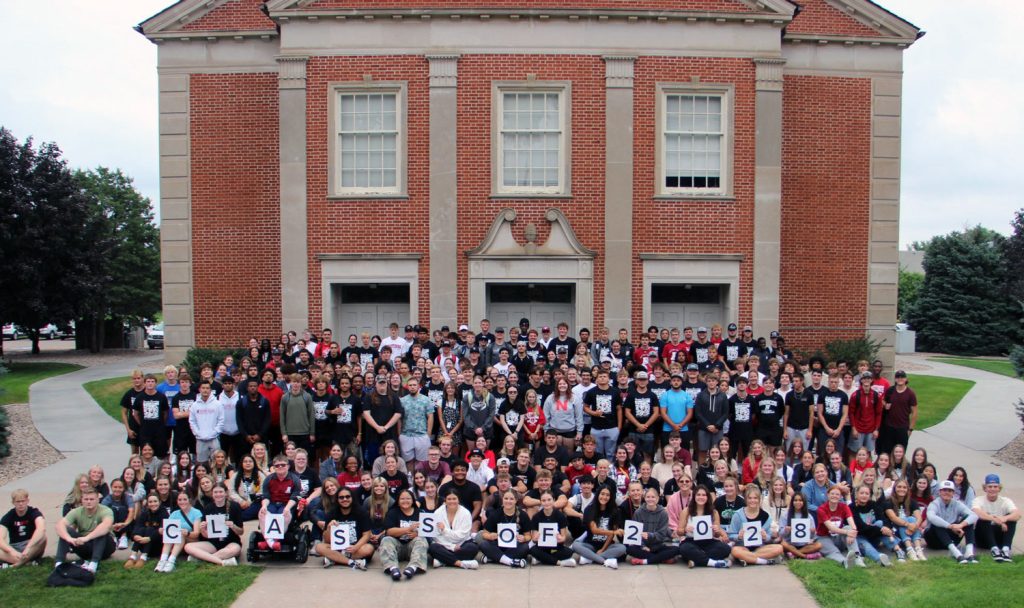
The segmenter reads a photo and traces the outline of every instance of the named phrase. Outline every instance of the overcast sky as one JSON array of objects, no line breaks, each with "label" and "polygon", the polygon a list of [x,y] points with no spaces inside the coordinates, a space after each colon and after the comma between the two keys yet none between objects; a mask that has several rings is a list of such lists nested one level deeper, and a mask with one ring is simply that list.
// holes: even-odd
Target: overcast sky
[{"label": "overcast sky", "polygon": [[[906,244],[978,223],[1007,234],[1013,211],[1024,206],[1024,171],[1022,164],[1024,73],[1024,4],[1013,0],[882,0],[881,4],[926,30],[928,34],[905,53],[901,243]],[[120,168],[133,177],[138,188],[155,202],[158,196],[156,48],[131,27],[170,4],[172,0],[34,0],[30,2],[4,2],[5,25],[0,48],[0,123],[19,137],[58,142],[72,167],[103,166]]]}]

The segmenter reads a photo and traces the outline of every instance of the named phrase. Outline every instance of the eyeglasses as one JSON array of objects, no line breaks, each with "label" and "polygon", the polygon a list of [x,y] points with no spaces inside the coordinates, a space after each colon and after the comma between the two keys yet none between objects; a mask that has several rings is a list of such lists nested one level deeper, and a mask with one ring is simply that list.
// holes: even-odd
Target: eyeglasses
[{"label": "eyeglasses", "polygon": [[288,465],[283,463],[279,463],[277,464],[273,464],[274,468],[280,468],[287,467]]},{"label": "eyeglasses", "polygon": [[348,495],[343,495],[338,497],[338,500],[352,500],[352,496]]}]

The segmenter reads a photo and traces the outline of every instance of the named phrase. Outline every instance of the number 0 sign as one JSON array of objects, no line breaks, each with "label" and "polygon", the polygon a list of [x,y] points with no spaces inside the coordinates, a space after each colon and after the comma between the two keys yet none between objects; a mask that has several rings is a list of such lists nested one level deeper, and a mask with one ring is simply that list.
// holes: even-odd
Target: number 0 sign
[{"label": "number 0 sign", "polygon": [[693,538],[695,541],[712,539],[712,516],[697,516],[692,519],[693,527]]}]

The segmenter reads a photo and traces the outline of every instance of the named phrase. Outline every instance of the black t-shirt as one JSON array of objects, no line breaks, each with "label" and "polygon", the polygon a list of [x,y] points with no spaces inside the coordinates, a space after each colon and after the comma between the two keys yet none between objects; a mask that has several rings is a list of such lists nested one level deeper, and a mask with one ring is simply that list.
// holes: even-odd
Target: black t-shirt
[{"label": "black t-shirt", "polygon": [[148,434],[165,433],[165,423],[170,406],[166,396],[158,392],[150,396],[144,392],[137,395],[132,408],[141,416],[140,431]]},{"label": "black t-shirt", "polygon": [[525,471],[518,469],[518,462],[513,462],[510,467],[509,473],[515,486],[520,480],[526,485],[527,489],[531,489],[533,487],[536,476],[536,470],[531,466],[527,466]]},{"label": "black t-shirt", "polygon": [[558,355],[564,352],[569,360],[571,361],[575,353],[578,342],[572,337],[567,335],[564,341],[556,336],[549,341],[547,348],[550,351],[554,351]]},{"label": "black t-shirt", "polygon": [[444,390],[445,384],[443,381],[435,383],[429,379],[424,386],[423,392],[431,401],[436,408],[442,404],[444,396]]},{"label": "black t-shirt", "polygon": [[[515,431],[518,424],[523,415],[525,415],[526,411],[522,401],[518,401],[515,403],[511,402],[505,397],[503,397],[504,400],[498,409],[498,415],[504,419],[506,424],[510,430]],[[498,396],[495,392],[495,398],[497,403]]]},{"label": "black t-shirt", "polygon": [[319,437],[328,437],[332,435],[335,422],[334,418],[327,413],[328,410],[333,410],[337,408],[339,401],[338,396],[326,392],[323,396],[315,394],[311,394],[314,408],[315,434]]},{"label": "black t-shirt", "polygon": [[8,544],[20,543],[27,541],[32,537],[36,530],[36,519],[43,516],[41,512],[35,507],[29,506],[24,516],[18,516],[15,509],[8,511],[0,520],[0,525],[8,529],[9,535]]},{"label": "black t-shirt", "polygon": [[683,391],[687,392],[694,401],[695,402],[699,394],[707,389],[707,384],[699,380],[693,383],[691,383],[688,379],[684,379],[681,387]]},{"label": "black t-shirt", "polygon": [[560,445],[552,452],[549,451],[546,445],[542,445],[534,451],[533,465],[542,467],[545,459],[550,455],[555,457],[558,463],[558,466],[563,468],[569,465],[570,459],[568,452],[564,447]]},{"label": "black t-shirt", "polygon": [[694,361],[702,372],[706,370],[710,361],[709,351],[716,347],[710,342],[702,343],[694,341],[689,348],[689,355],[692,361]]},{"label": "black t-shirt", "polygon": [[332,415],[335,420],[334,429],[334,439],[341,445],[349,445],[354,439],[358,430],[357,424],[362,414],[362,399],[353,392],[346,396],[337,395],[334,410],[340,409],[339,413]]},{"label": "black t-shirt", "polygon": [[607,389],[601,389],[596,386],[583,394],[583,403],[588,407],[593,410],[602,412],[603,416],[597,417],[592,415],[591,420],[592,428],[602,430],[617,427],[617,408],[621,407],[622,401],[618,390],[610,385]]},{"label": "black t-shirt", "polygon": [[[543,509],[539,509],[530,522],[531,529],[535,531],[539,530],[540,524],[547,523],[557,523],[559,531],[568,526],[567,519],[563,512],[557,509],[553,509],[550,515],[545,514]],[[555,496],[556,500],[559,497]]]},{"label": "black t-shirt", "polygon": [[[412,513],[408,515],[402,512],[398,506],[392,506],[388,511],[384,520],[384,528],[387,530],[398,528],[408,528],[411,524],[419,522],[420,511],[415,503],[412,507]],[[413,539],[403,536],[396,539],[403,544],[410,542]]]},{"label": "black t-shirt", "polygon": [[759,429],[773,429],[780,428],[785,405],[783,398],[775,392],[771,395],[762,394],[755,397],[755,406],[757,417],[757,425]]},{"label": "black t-shirt", "polygon": [[523,534],[529,532],[532,528],[530,520],[526,512],[518,509],[516,513],[512,515],[507,515],[501,507],[487,511],[487,520],[484,526],[485,530],[492,533],[497,533],[499,524],[517,524],[517,534]]},{"label": "black t-shirt", "polygon": [[721,525],[724,527],[730,524],[734,513],[744,508],[746,503],[742,495],[737,494],[734,500],[728,500],[727,496],[723,495],[716,498],[714,505],[715,509],[719,512],[721,520]]},{"label": "black t-shirt", "polygon": [[750,437],[753,427],[753,414],[755,406],[754,396],[748,394],[741,398],[738,393],[729,398],[729,404],[730,412],[729,416],[730,422],[730,434],[736,437]]},{"label": "black t-shirt", "polygon": [[597,510],[598,505],[595,501],[584,510],[583,517],[584,528],[588,533],[588,541],[599,548],[606,541],[607,537],[603,535],[595,535],[590,532],[590,526],[591,522],[596,522],[596,526],[600,529],[607,530],[616,530],[622,527],[622,522],[621,517],[617,509],[613,510],[609,507],[599,514]]},{"label": "black t-shirt", "polygon": [[532,345],[528,342],[526,344],[526,354],[532,359],[534,363],[544,363],[546,358],[547,349],[538,341],[536,344]]},{"label": "black t-shirt", "polygon": [[[390,395],[381,395],[374,391],[363,404],[364,410],[369,412],[372,419],[379,425],[383,427],[388,423],[395,413],[404,414],[404,409],[397,396]],[[397,439],[397,425],[392,427],[383,435],[379,434],[368,424],[364,429],[371,438],[381,442],[387,439]],[[376,397],[377,405],[373,404]]]},{"label": "black t-shirt", "polygon": [[834,391],[826,391],[823,399],[821,413],[827,424],[833,430],[837,428],[842,417],[843,408],[848,405],[849,400],[847,394],[841,390]]},{"label": "black t-shirt", "polygon": [[339,525],[355,531],[354,535],[351,532],[347,538],[357,541],[366,532],[372,530],[370,519],[366,511],[354,505],[347,515],[337,511],[327,514],[326,518],[329,523],[332,519]]},{"label": "black t-shirt", "polygon": [[627,410],[631,411],[635,419],[641,424],[644,424],[652,417],[654,408],[659,407],[659,401],[657,395],[650,391],[640,393],[634,390],[630,392],[624,402],[623,407]]},{"label": "black t-shirt", "polygon": [[292,471],[298,478],[300,482],[300,498],[306,498],[316,489],[320,487],[320,482],[319,477],[315,471],[311,467],[307,467],[301,474],[293,469]]},{"label": "black t-shirt", "polygon": [[408,477],[409,476],[396,469],[395,475],[391,475],[386,471],[381,472],[380,476],[388,482],[388,491],[392,498],[397,499],[397,496],[400,491],[409,487]]},{"label": "black t-shirt", "polygon": [[739,358],[745,356],[747,351],[746,347],[739,339],[731,340],[726,339],[719,344],[718,349],[720,360],[724,361],[730,370],[734,368],[734,362]]},{"label": "black t-shirt", "polygon": [[817,389],[813,388],[813,386],[807,385],[805,388],[811,403],[813,403],[816,407],[824,402],[824,397],[828,390],[827,386],[823,385]]},{"label": "black t-shirt", "polygon": [[812,396],[806,389],[798,394],[796,390],[791,390],[787,395],[785,400],[788,413],[787,425],[791,428],[801,430],[808,429],[810,422],[810,407],[813,403]]},{"label": "black t-shirt", "polygon": [[657,396],[660,400],[665,393],[671,390],[671,385],[669,380],[665,380],[661,382],[657,382],[652,379],[649,382],[648,386],[649,390]]},{"label": "black t-shirt", "polygon": [[137,432],[139,428],[138,423],[136,423],[132,414],[135,399],[143,392],[141,391],[137,391],[133,388],[129,388],[122,397],[120,404],[123,409],[127,411],[128,423],[130,429]]},{"label": "black t-shirt", "polygon": [[472,513],[474,506],[474,502],[482,502],[482,492],[478,484],[466,480],[462,485],[456,484],[454,480],[446,483],[441,486],[438,493],[442,501],[451,487],[459,496],[460,505],[464,507]]},{"label": "black t-shirt", "polygon": [[[230,524],[240,528],[244,527],[244,523],[240,506],[235,502],[228,500],[224,507],[217,507],[212,501],[201,509],[205,518],[211,515],[227,515],[227,519]],[[236,543],[241,544],[241,538],[228,526],[228,537],[221,539],[205,539],[216,547],[221,548],[232,543]]]}]

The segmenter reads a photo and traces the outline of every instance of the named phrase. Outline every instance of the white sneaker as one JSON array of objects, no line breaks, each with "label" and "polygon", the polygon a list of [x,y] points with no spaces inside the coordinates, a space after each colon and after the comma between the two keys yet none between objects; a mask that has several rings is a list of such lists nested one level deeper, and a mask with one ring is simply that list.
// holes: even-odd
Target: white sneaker
[{"label": "white sneaker", "polygon": [[463,569],[475,570],[479,568],[479,563],[475,560],[461,560],[461,565]]},{"label": "white sneaker", "polygon": [[858,567],[862,568],[866,568],[867,567],[863,557],[857,556],[854,561],[855,565]]},{"label": "white sneaker", "polygon": [[82,568],[90,572],[95,574],[97,570],[98,566],[97,562],[92,561],[88,561],[82,564]]},{"label": "white sneaker", "polygon": [[569,559],[562,560],[558,562],[558,565],[564,567],[573,568],[577,566],[577,563],[571,558],[567,558]]},{"label": "white sneaker", "polygon": [[164,567],[167,563],[167,559],[160,559],[154,569],[155,572],[163,572]]},{"label": "white sneaker", "polygon": [[432,564],[434,569],[435,568],[439,568],[443,567],[442,563],[438,560],[434,559]]},{"label": "white sneaker", "polygon": [[365,559],[351,559],[349,564],[351,568],[356,569],[363,571],[367,570],[367,564]]},{"label": "white sneaker", "polygon": [[122,550],[127,549],[129,545],[127,536],[122,536],[119,540],[117,546],[117,550]]},{"label": "white sneaker", "polygon": [[892,566],[892,563],[887,555],[883,553],[884,554],[880,554],[879,559],[880,564],[884,567],[888,567]]},{"label": "white sneaker", "polygon": [[167,573],[173,572],[176,566],[176,561],[172,561],[168,560],[165,564],[162,572]]},{"label": "white sneaker", "polygon": [[586,558],[581,555],[579,559],[579,565],[589,565],[593,563],[593,560]]},{"label": "white sneaker", "polygon": [[603,565],[607,568],[615,570],[618,569],[618,562],[616,558],[606,558]]},{"label": "white sneaker", "polygon": [[322,567],[325,569],[332,568],[330,567],[334,566],[334,562],[326,557],[323,558]]},{"label": "white sneaker", "polygon": [[927,556],[926,556],[922,547],[917,547],[915,551],[917,556],[920,561],[928,561]]},{"label": "white sneaker", "polygon": [[238,566],[238,562],[236,558],[233,557],[226,560],[223,560],[223,566]]}]

